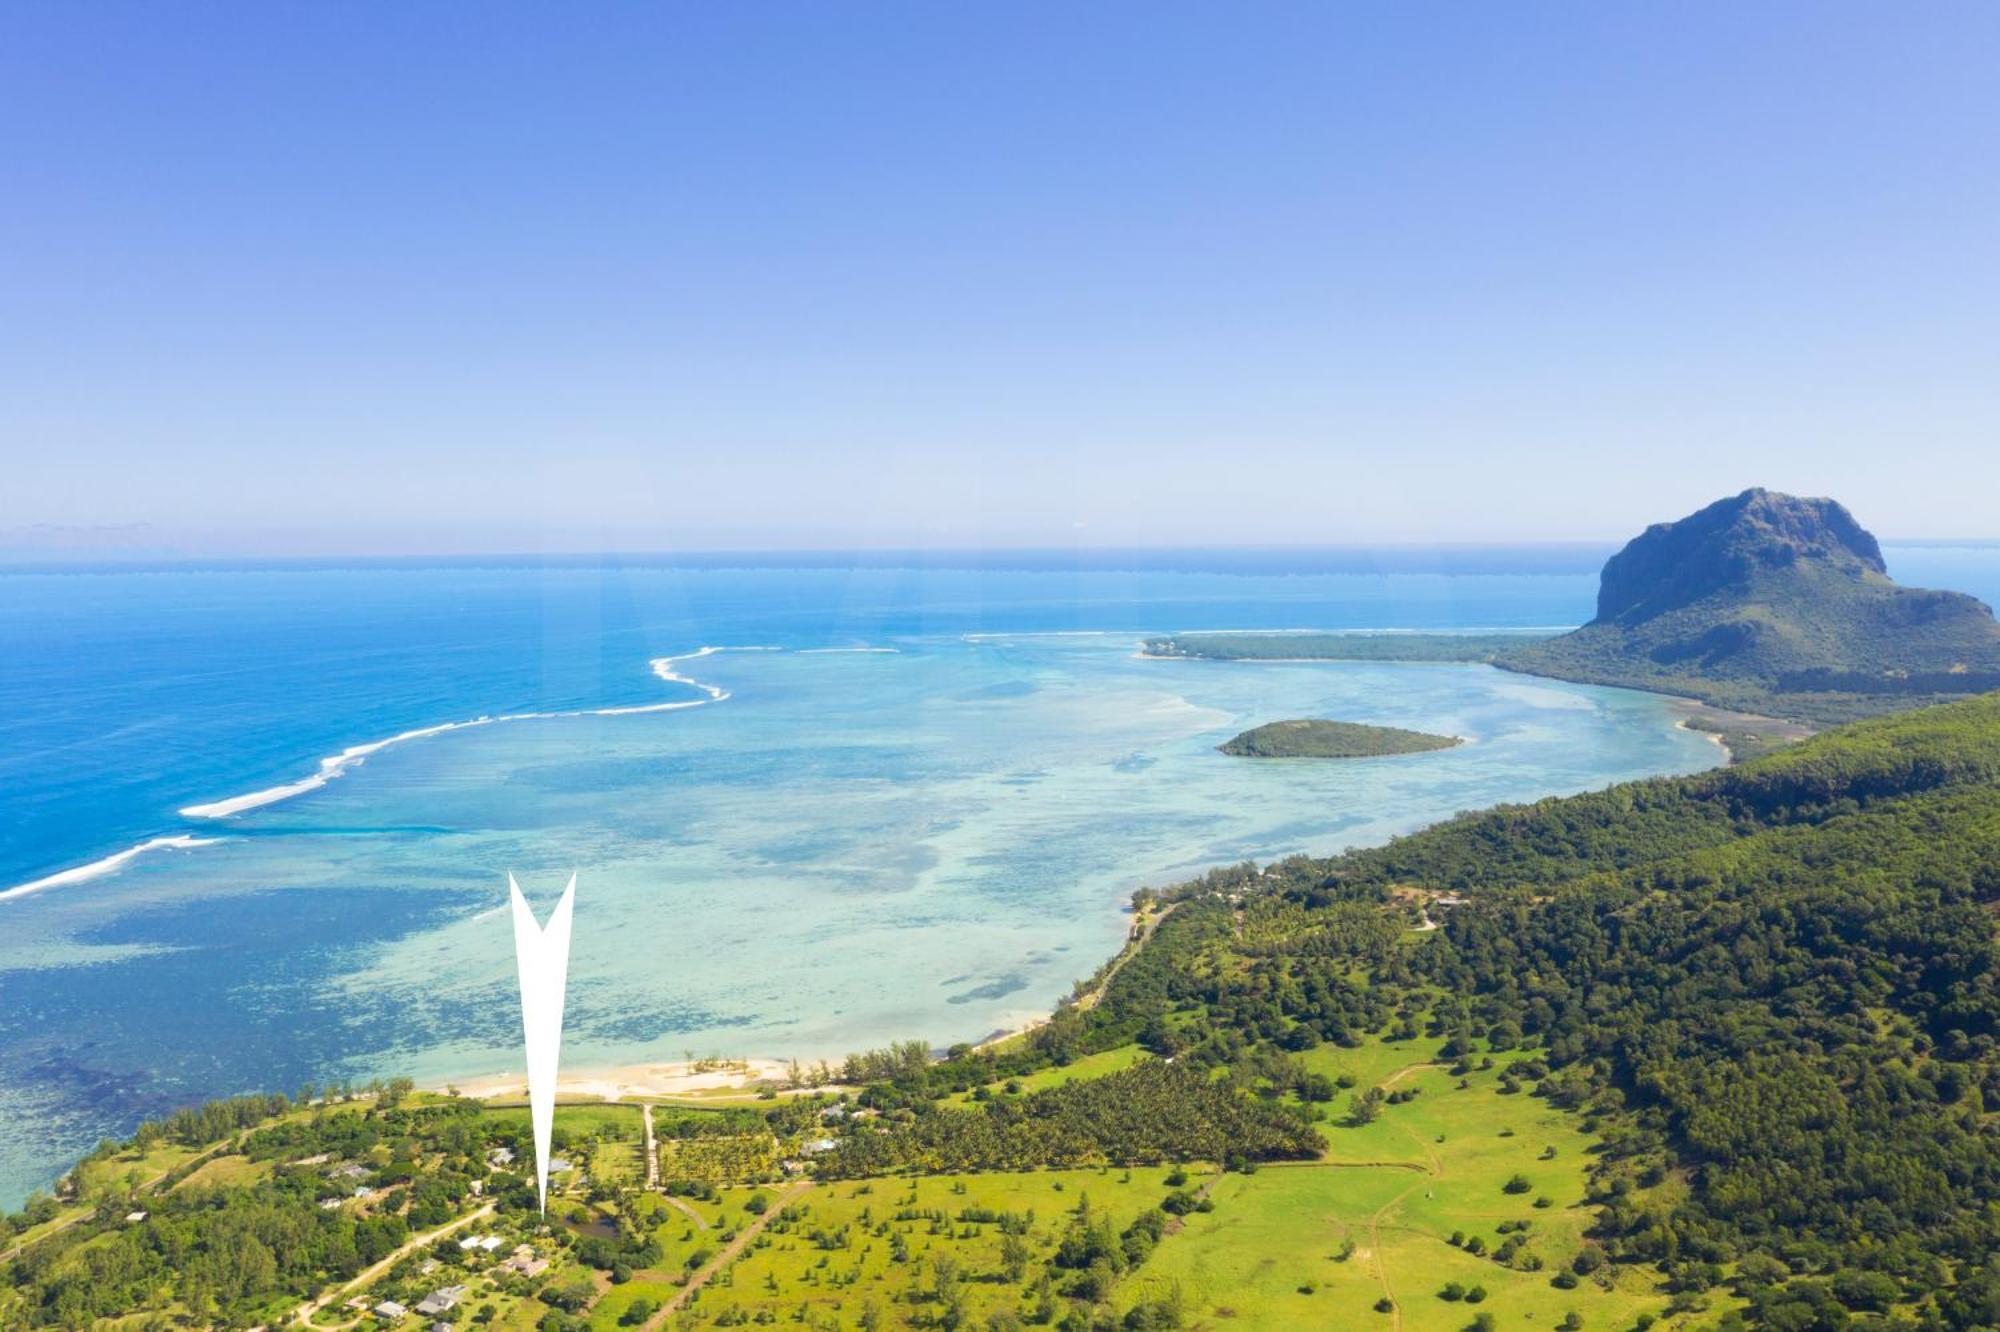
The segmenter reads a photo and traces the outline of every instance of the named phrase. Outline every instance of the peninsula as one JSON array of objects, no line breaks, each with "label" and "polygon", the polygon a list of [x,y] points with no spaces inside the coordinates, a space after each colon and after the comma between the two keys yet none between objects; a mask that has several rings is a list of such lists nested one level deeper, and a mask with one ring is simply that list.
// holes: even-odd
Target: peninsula
[{"label": "peninsula", "polygon": [[2000,688],[2000,623],[1986,604],[1964,593],[1899,586],[1887,574],[1879,543],[1839,502],[1751,488],[1674,522],[1655,523],[1604,565],[1594,619],[1558,637],[1528,631],[1463,634],[1356,632],[1181,633],[1147,639],[1141,650],[1145,656],[1224,661],[1324,660],[1482,663],[1525,674],[1675,695],[1696,704],[1682,724],[1715,734],[1738,762],[1794,742],[1827,725],[1961,699]]},{"label": "peninsula", "polygon": [[1841,504],[1753,488],[1675,522],[1655,524],[1628,544],[1604,566],[1595,619],[1570,634],[1499,653],[1494,664],[1527,673],[1690,696],[1714,706],[1822,724],[1898,711],[2000,688],[2000,624],[1985,603],[1963,593],[1898,586],[1887,574],[1879,544]]}]

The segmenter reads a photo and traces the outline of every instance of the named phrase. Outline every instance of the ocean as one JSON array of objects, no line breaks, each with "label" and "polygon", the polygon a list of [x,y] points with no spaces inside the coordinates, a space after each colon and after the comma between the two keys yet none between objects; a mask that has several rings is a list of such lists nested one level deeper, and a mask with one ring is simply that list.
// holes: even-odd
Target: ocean
[{"label": "ocean", "polygon": [[[568,1071],[703,1054],[826,1057],[898,1039],[974,1040],[1044,1012],[1119,946],[1128,894],[1224,863],[1374,843],[1461,810],[1713,765],[1719,752],[1653,696],[1517,677],[1479,666],[1157,661],[1136,654],[1147,633],[1226,628],[1559,629],[1590,617],[1601,551],[1562,549],[826,559],[485,562],[0,573],[0,1199],[10,1207],[102,1137],[207,1096],[405,1072],[431,1084],[516,1068],[519,1032],[504,882],[510,870],[544,910],[573,871],[579,878],[564,1061]],[[1214,752],[1236,730],[1286,716],[1327,716],[1465,735],[1473,743],[1435,754],[1348,763],[1259,764]],[[2000,596],[2000,549],[1892,547],[1891,571],[1904,581]]]}]

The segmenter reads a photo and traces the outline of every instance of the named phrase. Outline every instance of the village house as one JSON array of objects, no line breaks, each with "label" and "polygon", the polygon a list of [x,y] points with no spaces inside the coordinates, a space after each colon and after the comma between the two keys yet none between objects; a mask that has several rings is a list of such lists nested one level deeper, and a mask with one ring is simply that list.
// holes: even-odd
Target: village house
[{"label": "village house", "polygon": [[524,1277],[531,1278],[538,1276],[550,1266],[549,1260],[537,1257],[536,1252],[532,1246],[523,1244],[515,1249],[509,1259],[501,1265],[502,1269],[516,1273]]},{"label": "village house", "polygon": [[419,1315],[430,1316],[448,1312],[456,1306],[466,1293],[468,1288],[464,1285],[452,1285],[432,1292],[415,1306],[415,1310]]}]

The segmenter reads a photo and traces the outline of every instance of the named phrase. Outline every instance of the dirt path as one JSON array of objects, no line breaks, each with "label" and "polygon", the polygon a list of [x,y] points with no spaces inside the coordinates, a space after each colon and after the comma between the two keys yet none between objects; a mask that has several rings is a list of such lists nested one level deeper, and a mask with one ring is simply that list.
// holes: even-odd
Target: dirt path
[{"label": "dirt path", "polygon": [[378,1278],[396,1263],[411,1253],[432,1243],[493,1213],[497,1204],[489,1202],[476,1211],[436,1229],[410,1239],[389,1255],[326,1295],[301,1307],[293,1316],[293,1321],[306,1325],[315,1313],[360,1287]]},{"label": "dirt path", "polygon": [[1177,903],[1148,914],[1140,923],[1137,933],[1130,939],[1096,986],[1079,998],[1075,1006],[1078,1011],[1088,1011],[1097,1005],[1126,963],[1139,953],[1151,939],[1162,921],[1176,909]]},{"label": "dirt path", "polygon": [[672,1195],[662,1195],[665,1202],[690,1220],[698,1231],[709,1229],[709,1223],[697,1210],[683,1200]]},{"label": "dirt path", "polygon": [[1387,1202],[1370,1217],[1368,1228],[1370,1255],[1385,1298],[1390,1304],[1391,1332],[1401,1332],[1401,1311],[1389,1276],[1388,1265],[1382,1254],[1380,1232],[1383,1220],[1413,1192],[1424,1185],[1420,1182],[1403,1191]]},{"label": "dirt path", "polygon": [[644,1133],[645,1171],[645,1186],[648,1190],[657,1189],[659,1180],[658,1158],[654,1128],[652,1103],[648,1102],[642,1105],[642,1118]]},{"label": "dirt path", "polygon": [[1263,1170],[1313,1169],[1320,1170],[1345,1169],[1402,1169],[1433,1176],[1438,1172],[1422,1162],[1410,1161],[1376,1160],[1348,1161],[1321,1160],[1286,1161],[1282,1160],[1259,1162],[1258,1169]]},{"label": "dirt path", "polygon": [[[214,1145],[188,1160],[161,1172],[137,1185],[133,1191],[135,1203],[139,1194],[157,1191],[169,1176],[183,1170],[191,1171],[227,1148],[233,1149],[236,1145],[236,1139],[228,1139]],[[30,1243],[37,1244],[85,1221],[93,1219],[97,1213],[93,1210],[84,1210],[52,1225],[49,1229],[38,1235]],[[27,1245],[18,1243],[0,1253],[0,1262],[11,1261],[20,1254]]]},{"label": "dirt path", "polygon": [[1383,1088],[1389,1087],[1406,1076],[1424,1069],[1450,1067],[1446,1063],[1434,1061],[1411,1064],[1399,1069],[1391,1074],[1378,1085]]},{"label": "dirt path", "polygon": [[0,1254],[0,1262],[10,1261],[16,1257],[30,1244],[38,1244],[86,1220],[91,1219],[97,1214],[93,1211],[84,1211],[51,1224],[49,1228],[25,1243],[18,1243]]},{"label": "dirt path", "polygon": [[[1398,1194],[1371,1215],[1368,1225],[1369,1243],[1372,1261],[1385,1298],[1390,1304],[1390,1332],[1401,1332],[1401,1310],[1390,1279],[1387,1262],[1382,1255],[1380,1233],[1383,1222],[1401,1203],[1425,1183],[1420,1181]],[[1425,1165],[1408,1164],[1408,1168],[1423,1171],[1427,1181],[1443,1177],[1442,1160],[1421,1137],[1413,1134],[1419,1148],[1428,1159]],[[1427,1069],[1449,1066],[1433,1061],[1412,1064],[1396,1070],[1378,1086],[1387,1087],[1409,1075]]]},{"label": "dirt path", "polygon": [[778,1196],[764,1213],[748,1225],[707,1264],[691,1277],[687,1284],[650,1319],[643,1326],[644,1332],[654,1332],[665,1325],[669,1317],[680,1310],[708,1281],[725,1268],[774,1220],[789,1206],[813,1187],[811,1181],[800,1181]]}]

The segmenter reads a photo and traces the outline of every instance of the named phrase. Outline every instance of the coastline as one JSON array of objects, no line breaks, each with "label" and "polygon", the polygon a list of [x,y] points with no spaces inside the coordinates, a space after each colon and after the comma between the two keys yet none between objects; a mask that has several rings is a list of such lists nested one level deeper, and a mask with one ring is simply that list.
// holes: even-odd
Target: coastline
[{"label": "coastline", "polygon": [[1662,694],[1672,710],[1682,714],[1674,723],[1677,728],[1705,736],[1724,752],[1728,763],[1740,763],[1809,737],[1816,733],[1816,728],[1804,723],[1769,716],[1714,707],[1698,699],[1682,695]]},{"label": "coastline", "polygon": [[[780,1089],[787,1077],[787,1062],[774,1059],[755,1057],[730,1060],[665,1061],[569,1071],[558,1080],[556,1094],[559,1100],[617,1103],[622,1101],[736,1093],[751,1096],[771,1085]],[[452,1079],[424,1089],[432,1091],[455,1090],[459,1095],[484,1100],[527,1098],[525,1073],[487,1074],[469,1079]]]},{"label": "coastline", "polygon": [[[779,1096],[848,1091],[851,1085],[834,1080],[816,1085],[787,1086],[794,1062],[765,1057],[652,1062],[576,1070],[559,1078],[555,1094],[559,1102],[608,1104],[678,1098],[723,1100],[772,1092]],[[970,1046],[974,1051],[993,1050],[1048,1025],[1066,1007],[1087,1011],[1098,1003],[1119,971],[1150,942],[1159,925],[1175,908],[1155,905],[1136,910],[1125,941],[1072,995],[1043,1012],[996,1030]],[[489,1101],[527,1098],[525,1074],[508,1073],[445,1081],[423,1088],[435,1092],[455,1091],[458,1095]]]},{"label": "coastline", "polygon": [[[1434,661],[1414,659],[1397,664],[1483,666],[1530,678],[1651,693],[1666,700],[1671,711],[1681,713],[1674,722],[1674,728],[1702,735],[1722,750],[1725,763],[1740,763],[1816,734],[1818,728],[1804,722],[1719,707],[1693,697],[1635,683],[1596,681],[1541,673],[1498,661]],[[1280,657],[1207,657],[1195,654],[1150,652],[1143,641],[1133,655],[1134,659],[1164,661],[1209,661],[1226,664],[1331,664],[1362,659],[1330,656]],[[1231,631],[1246,636],[1257,636],[1250,631]],[[1338,631],[1364,636],[1365,631]]]}]

